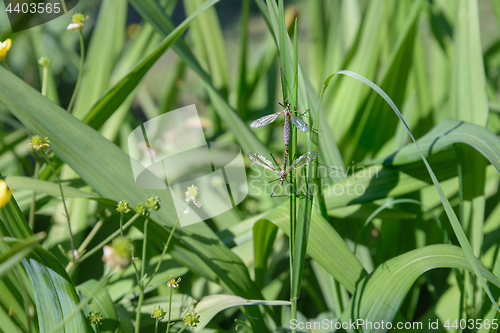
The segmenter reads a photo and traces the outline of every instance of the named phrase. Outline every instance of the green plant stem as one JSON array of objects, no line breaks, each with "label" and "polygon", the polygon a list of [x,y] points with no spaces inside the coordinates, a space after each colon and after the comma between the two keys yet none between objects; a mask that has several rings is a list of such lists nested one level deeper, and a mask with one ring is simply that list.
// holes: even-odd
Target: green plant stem
[{"label": "green plant stem", "polygon": [[[37,192],[33,191],[32,198],[30,206],[29,219],[29,224],[30,228],[34,231],[34,227],[36,203],[36,193]],[[36,158],[35,159],[35,167],[33,179],[38,179],[38,175],[40,166],[40,164]]]},{"label": "green plant stem", "polygon": [[120,234],[123,238],[123,219],[124,213],[122,212],[120,212]]},{"label": "green plant stem", "polygon": [[43,66],[43,70],[42,87],[41,92],[43,96],[46,96],[47,94],[47,82],[48,72],[48,68],[47,66]]},{"label": "green plant stem", "polygon": [[153,273],[146,284],[145,285],[146,288],[152,280],[155,275],[159,270],[160,267],[163,260],[163,258],[168,249],[169,245],[169,244],[180,221],[184,213],[189,204],[189,202],[187,202],[182,211],[181,215],[180,215],[171,231],[168,239],[164,246],[164,248],[160,257],[160,259]]},{"label": "green plant stem", "polygon": [[79,255],[83,254],[84,251],[87,246],[95,236],[101,227],[104,221],[102,220],[98,220],[98,222],[96,223],[91,231],[82,243],[78,249],[78,251]]},{"label": "green plant stem", "polygon": [[99,333],[100,331],[99,326],[100,325],[96,323],[95,325],[95,329],[96,333]]},{"label": "green plant stem", "polygon": [[[103,246],[107,244],[121,232],[118,229],[95,247],[89,251],[84,254],[83,256],[78,259],[77,263],[81,263],[82,262],[96,252],[100,250],[102,250]],[[131,225],[140,215],[136,214],[129,220],[129,221],[125,223],[124,228],[125,229]],[[66,270],[69,274],[75,268],[76,264],[70,262],[66,267]]]},{"label": "green plant stem", "polygon": [[[297,235],[298,229],[296,195],[295,191],[292,190],[290,200],[290,233],[293,228],[293,238],[289,239],[291,241],[289,245],[291,253],[290,259],[291,291],[291,320],[297,319],[297,302],[300,292],[301,271],[295,271],[296,261],[296,256],[301,256],[301,253],[296,253],[295,246],[297,239]],[[294,61],[293,65],[294,73],[294,78],[293,91],[289,91],[294,97],[294,101],[293,106],[296,111],[298,108],[298,29],[297,18],[295,19],[294,34]],[[293,157],[297,151],[297,132],[295,126],[291,126],[290,154],[291,153]],[[293,170],[290,174],[290,180],[293,188],[297,188]],[[296,329],[292,329],[292,333],[296,333]]]},{"label": "green plant stem", "polygon": [[171,311],[172,297],[173,291],[174,290],[170,289],[169,307],[168,315],[168,319],[166,333],[169,333],[170,324],[171,320]]},{"label": "green plant stem", "polygon": [[184,326],[182,329],[177,332],[178,333],[180,333],[184,331],[187,327],[188,326]]},{"label": "green plant stem", "polygon": [[83,29],[78,29],[80,38],[81,55],[81,59],[80,64],[79,73],[75,87],[74,91],[67,110],[69,114],[70,113],[71,113],[76,97],[77,92],[79,88],[80,83],[83,71],[84,61],[85,58],[84,41],[82,30]]},{"label": "green plant stem", "polygon": [[155,329],[154,333],[155,332],[156,333],[158,332],[158,322],[159,322],[158,318],[156,318]]},{"label": "green plant stem", "polygon": [[142,282],[144,278],[145,270],[146,257],[147,237],[147,229],[149,220],[149,216],[145,219],[144,230],[144,236],[143,241],[142,258],[140,276],[139,286],[140,290],[140,294],[136,311],[135,333],[139,333],[140,328],[141,310],[142,305],[144,300],[144,294],[145,286]]},{"label": "green plant stem", "polygon": [[71,227],[70,218],[63,192],[62,186],[56,170],[52,164],[50,160],[46,154],[43,149],[39,151],[41,151],[44,157],[51,168],[53,172],[59,187],[62,199],[63,204],[65,211],[68,223],[68,226],[70,237],[71,250],[72,256],[71,256],[73,264],[74,264],[76,260],[75,255],[75,251],[73,235]]}]

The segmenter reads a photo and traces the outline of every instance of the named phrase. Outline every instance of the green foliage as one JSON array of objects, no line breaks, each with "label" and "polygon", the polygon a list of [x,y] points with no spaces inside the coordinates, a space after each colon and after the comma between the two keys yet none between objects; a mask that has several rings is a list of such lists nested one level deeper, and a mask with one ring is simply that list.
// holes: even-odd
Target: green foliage
[{"label": "green foliage", "polygon": [[[485,0],[430,1],[371,0],[305,1],[246,0],[233,5],[217,4],[218,0],[128,0],[89,1],[78,5],[86,54],[73,114],[66,112],[79,73],[80,33],[65,30],[74,12],[27,31],[11,34],[0,7],[0,43],[10,37],[12,44],[0,66],[0,173],[14,195],[0,211],[0,332],[142,332],[165,331],[170,317],[170,331],[219,332],[242,330],[257,332],[291,331],[290,320],[309,321],[362,319],[373,322],[423,322],[423,331],[429,331],[428,322],[439,320],[440,331],[454,333],[460,330],[442,325],[457,319],[491,321],[500,318],[497,303],[500,296],[500,107],[500,2]],[[233,210],[194,225],[178,226],[176,209],[168,192],[137,187],[130,164],[128,135],[147,120],[174,109],[196,103],[208,142],[235,142],[244,153],[253,152],[283,160],[283,132],[274,125],[251,129],[248,124],[259,117],[276,112],[287,97],[292,110],[309,109],[302,117],[312,129],[307,135],[291,127],[290,159],[316,149],[319,159],[292,173],[291,183],[303,196],[287,190],[291,198],[269,198],[269,178],[248,167],[249,196]],[[62,201],[68,205],[77,253],[70,253],[70,238]],[[121,241],[123,265],[104,264]],[[51,59],[51,67],[39,68],[38,59]],[[30,212],[35,215],[33,230],[27,222]],[[494,331],[483,327],[469,330],[480,333]],[[41,150],[50,159],[54,172],[44,159]],[[131,209],[139,205],[144,208],[141,215]],[[366,328],[362,332],[388,331]],[[54,170],[62,181],[60,190]]]}]

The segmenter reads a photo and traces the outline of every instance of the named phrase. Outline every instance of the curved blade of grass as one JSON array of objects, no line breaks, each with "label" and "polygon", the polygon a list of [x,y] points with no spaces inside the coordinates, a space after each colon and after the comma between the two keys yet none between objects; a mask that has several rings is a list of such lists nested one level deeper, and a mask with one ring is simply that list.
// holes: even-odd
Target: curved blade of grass
[{"label": "curved blade of grass", "polygon": [[95,312],[99,311],[104,319],[99,329],[101,333],[107,332],[108,333],[114,333],[118,324],[118,320],[114,304],[111,299],[106,290],[98,281],[92,279],[81,284],[76,288],[79,293],[81,293],[84,298],[90,295],[93,289],[97,289],[93,296],[92,301],[89,305],[90,309]]},{"label": "curved blade of grass", "polygon": [[331,75],[325,80],[323,89],[326,89],[332,77],[337,74],[342,74],[350,76],[368,85],[374,90],[383,98],[384,98],[394,111],[405,126],[413,141],[421,157],[436,188],[456,236],[470,264],[491,301],[500,313],[500,310],[492,295],[481,271],[477,260],[474,254],[467,238],[453,209],[440,184],[428,162],[417,143],[410,129],[406,123],[397,107],[386,93],[375,84],[359,74],[349,71],[340,71]]},{"label": "curved blade of grass", "polygon": [[[183,39],[179,37],[173,45],[173,49],[179,56],[198,76],[207,87],[209,96],[215,110],[223,121],[231,128],[243,152],[256,152],[264,154],[267,150],[260,142],[248,126],[229,105],[227,101],[214,86],[209,76],[205,72]],[[174,25],[160,5],[154,0],[129,0],[140,15],[148,22],[163,36],[172,35]],[[122,101],[127,97],[117,93],[116,100],[103,101],[95,105],[92,110],[92,114],[101,116],[99,121],[95,121],[91,126],[96,128],[116,110],[115,102]]]},{"label": "curved blade of grass", "polygon": [[202,12],[220,0],[208,0],[191,15],[187,18],[177,27],[151,52],[133,69],[122,79],[115,85],[102,97],[85,117],[84,122],[95,128],[99,126],[118,108],[139,83],[144,76],[156,62],[174,43],[188,27],[191,22]]},{"label": "curved blade of grass", "polygon": [[265,284],[264,285],[267,270],[268,262],[269,257],[273,249],[274,239],[275,241],[278,228],[272,224],[262,221],[254,223],[253,230],[254,256],[255,282],[260,288],[263,288]]},{"label": "curved blade of grass", "polygon": [[85,64],[80,89],[79,89],[73,113],[77,118],[81,119],[89,112],[92,105],[98,101],[108,88],[110,83],[111,74],[121,51],[122,51],[125,38],[125,30],[127,6],[127,2],[123,1],[107,0],[101,2],[96,23],[92,34],[92,38],[85,56]]},{"label": "curved blade of grass", "polygon": [[[340,320],[345,321],[360,319],[374,323],[383,321],[392,322],[407,292],[418,277],[429,270],[437,268],[455,268],[473,271],[469,260],[460,247],[442,244],[429,246],[411,251],[390,260],[381,265],[371,274],[361,281],[348,307],[343,314]],[[500,281],[481,263],[478,268],[481,272],[481,276],[485,276],[493,284],[500,288]],[[375,328],[364,327],[363,332],[377,332]]]},{"label": "curved blade of grass", "polygon": [[486,90],[486,83],[481,42],[479,25],[478,4],[477,0],[458,0],[456,6],[456,23],[454,26],[453,38],[454,44],[453,51],[453,67],[451,83],[451,110],[456,113],[456,118],[483,126],[487,125],[488,115],[488,100]]},{"label": "curved blade of grass", "polygon": [[242,298],[242,297],[230,295],[211,295],[203,298],[198,302],[194,310],[194,311],[200,315],[200,322],[193,332],[200,332],[210,321],[216,314],[226,309],[237,306],[252,306],[260,305],[277,306],[290,305],[290,301],[270,300],[251,300]]},{"label": "curved blade of grass", "polygon": [[[138,187],[135,183],[130,164],[130,158],[118,147],[101,136],[97,132],[45,98],[17,77],[0,66],[0,100],[31,132],[50,137],[50,149],[74,170],[89,185],[102,196],[117,201],[125,199],[129,201],[132,207],[145,200],[152,195],[157,195],[163,204],[161,209],[151,215],[150,228],[156,227],[166,233],[165,227],[161,227],[152,221],[156,221],[171,228],[177,218],[170,195],[167,191],[149,190]],[[182,240],[170,249],[171,253],[174,258],[191,269],[219,283],[233,293],[252,299],[259,299],[263,297],[250,278],[248,271],[237,255],[227,248],[205,223],[199,223],[195,225],[185,227],[175,233],[175,238]],[[256,321],[251,318],[261,316],[258,308],[247,308],[247,312],[255,329],[263,332],[267,331],[262,321]],[[5,206],[0,212],[1,215],[5,210]]]},{"label": "curved blade of grass", "polygon": [[[384,210],[391,207],[396,204],[405,203],[410,203],[419,205],[429,210],[423,203],[417,200],[411,199],[398,199],[394,200],[391,200],[379,207],[371,214],[367,218],[363,224],[356,237],[354,247],[354,253],[356,253],[357,246],[362,233],[372,220],[375,218]],[[443,241],[447,244],[448,238],[446,229],[444,229],[442,224],[438,216],[431,212],[432,215],[438,226],[443,232]]]},{"label": "curved blade of grass", "polygon": [[[40,329],[40,333],[52,332],[53,328],[59,323],[63,321],[66,315],[70,314],[77,306],[79,299],[68,275],[52,255],[41,248],[37,248],[35,255],[31,258],[23,261],[23,265],[26,270],[34,291],[39,325]],[[85,317],[80,310],[75,316],[64,325],[62,332],[87,332],[87,325]],[[53,269],[54,265],[59,266],[56,270]]]},{"label": "curved blade of grass", "polygon": [[[61,198],[61,193],[57,184],[52,182],[19,176],[8,176],[6,181],[10,188],[14,190],[28,190],[46,194],[54,197]],[[67,198],[83,198],[92,199],[101,202],[113,205],[117,203],[114,201],[99,197],[98,194],[86,192],[70,186],[62,185],[64,196]]]},{"label": "curved blade of grass", "polygon": [[0,255],[0,278],[9,271],[19,262],[33,250],[35,246],[39,243],[45,238],[46,234],[43,232],[32,236],[26,239],[16,242],[12,245],[6,251],[2,251]]},{"label": "curved blade of grass", "polygon": [[[356,288],[356,284],[366,273],[361,264],[348,247],[344,240],[336,231],[319,213],[313,212],[310,225],[309,234],[309,239],[307,249],[307,253],[331,274],[342,284],[344,285],[349,292],[353,292]],[[290,221],[289,216],[289,212],[285,204],[283,204],[261,217],[261,220],[267,220],[275,224],[288,235]]]},{"label": "curved blade of grass", "polygon": [[[426,134],[418,139],[418,145],[424,156],[429,156],[445,148],[447,148],[457,143],[463,143],[469,145],[479,152],[500,172],[500,139],[497,135],[486,128],[478,125],[454,119],[448,119],[442,121]],[[412,163],[421,159],[419,152],[415,145],[409,144],[399,150],[387,158],[381,159],[376,159],[368,162],[369,164],[380,163],[391,165],[402,165]]]}]

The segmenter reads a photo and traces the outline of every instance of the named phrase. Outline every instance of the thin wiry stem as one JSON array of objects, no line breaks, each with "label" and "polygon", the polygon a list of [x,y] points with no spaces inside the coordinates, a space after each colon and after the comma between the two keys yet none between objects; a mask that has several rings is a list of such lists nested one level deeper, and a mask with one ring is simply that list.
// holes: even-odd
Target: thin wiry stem
[{"label": "thin wiry stem", "polygon": [[167,326],[166,333],[170,332],[169,331],[171,320],[171,312],[172,296],[173,291],[174,290],[170,289],[170,295],[169,304],[168,321]]},{"label": "thin wiry stem", "polygon": [[40,150],[53,172],[59,187],[65,212],[67,218],[70,237],[71,249],[72,257],[71,255],[72,261],[74,264],[76,260],[75,255],[75,251],[73,235],[71,227],[70,218],[70,216],[67,207],[61,183],[56,170],[52,164],[50,160],[46,154],[43,150]]},{"label": "thin wiry stem", "polygon": [[76,97],[77,92],[79,88],[80,83],[83,71],[84,61],[85,58],[84,41],[82,30],[83,29],[78,29],[80,38],[81,56],[81,58],[79,72],[78,78],[76,83],[74,91],[67,110],[70,114],[71,113]]},{"label": "thin wiry stem", "polygon": [[147,229],[149,220],[149,216],[145,219],[144,230],[143,247],[142,254],[142,258],[140,276],[139,284],[140,294],[136,311],[135,333],[139,333],[140,329],[141,311],[142,304],[144,300],[144,294],[145,286],[142,282],[144,277],[145,271],[146,256],[147,236]]},{"label": "thin wiry stem", "polygon": [[79,255],[83,253],[85,249],[90,242],[95,236],[100,229],[104,222],[101,218],[94,226],[90,233],[88,235],[82,243],[78,249],[78,251]]},{"label": "thin wiry stem", "polygon": [[42,87],[41,92],[43,96],[47,96],[47,82],[48,72],[48,68],[47,66],[43,66],[43,70]]},{"label": "thin wiry stem", "polygon": [[[33,191],[32,198],[30,206],[29,219],[29,224],[30,228],[34,231],[35,223],[34,223],[36,204],[36,193],[37,192]],[[38,179],[38,176],[40,165],[39,161],[35,158],[35,167],[33,179]]]},{"label": "thin wiry stem", "polygon": [[153,332],[157,333],[158,329],[158,322],[159,322],[158,318],[156,318],[155,329],[155,331]]},{"label": "thin wiry stem", "polygon": [[164,246],[164,248],[160,257],[160,259],[153,273],[146,284],[145,285],[146,288],[152,280],[155,275],[159,270],[160,267],[163,260],[163,258],[168,249],[169,245],[169,244],[180,221],[184,213],[189,204],[189,202],[187,202],[182,212],[171,231],[168,239]]},{"label": "thin wiry stem", "polygon": [[124,213],[122,212],[120,212],[120,234],[123,238],[123,219]]}]

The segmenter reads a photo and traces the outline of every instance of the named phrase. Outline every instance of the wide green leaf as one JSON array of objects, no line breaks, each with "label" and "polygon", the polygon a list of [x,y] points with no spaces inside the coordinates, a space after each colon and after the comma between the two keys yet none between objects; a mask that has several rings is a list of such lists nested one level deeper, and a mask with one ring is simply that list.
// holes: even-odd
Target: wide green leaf
[{"label": "wide green leaf", "polygon": [[[23,265],[29,277],[35,295],[36,307],[38,314],[38,321],[41,333],[52,332],[54,328],[59,323],[76,308],[79,300],[74,287],[69,277],[57,260],[48,252],[38,247],[34,256],[23,261]],[[57,332],[71,332],[78,333],[87,332],[87,324],[86,319],[81,311],[65,324],[63,329]]]},{"label": "wide green leaf", "polygon": [[405,126],[413,141],[422,159],[436,189],[439,195],[447,215],[457,238],[464,251],[465,254],[486,293],[499,312],[500,310],[488,287],[480,269],[477,258],[475,256],[465,233],[453,209],[429,163],[422,152],[416,140],[396,105],[384,91],[374,83],[359,74],[349,71],[339,71],[326,79],[323,90],[327,88],[330,81],[335,74],[344,74],[352,77],[366,84],[376,91],[380,96],[384,98]]},{"label": "wide green leaf", "polygon": [[[462,249],[456,246],[448,245],[434,245],[414,250],[387,261],[359,283],[349,305],[341,317],[341,322],[352,320],[362,319],[366,322],[392,322],[402,302],[411,286],[420,275],[432,269],[441,268],[456,268],[474,271]],[[500,282],[484,265],[479,264],[482,275],[500,289]],[[371,328],[364,326],[362,332],[384,332],[388,330]],[[355,332],[348,328],[347,332]]]},{"label": "wide green leaf", "polygon": [[277,306],[290,305],[290,301],[270,300],[251,300],[236,296],[230,295],[211,295],[203,298],[198,302],[194,310],[194,311],[200,315],[200,322],[194,331],[199,332],[206,326],[215,315],[223,310],[237,306],[255,306],[260,305]]},{"label": "wide green leaf", "polygon": [[156,62],[174,43],[188,27],[192,20],[202,12],[220,0],[208,0],[176,28],[152,51],[136,66],[122,79],[116,84],[101,98],[84,119],[86,123],[95,128],[99,127],[125,100],[128,96],[137,86],[141,80],[149,70]]},{"label": "wide green leaf", "polygon": [[[141,189],[135,183],[130,164],[130,158],[118,147],[101,136],[97,132],[45,98],[4,68],[0,68],[0,99],[18,119],[34,133],[49,137],[51,141],[50,147],[55,153],[60,158],[79,174],[83,180],[102,196],[117,201],[127,199],[133,207],[152,195],[156,195],[162,200],[162,209],[152,214],[152,219],[172,227],[177,217],[168,192],[164,191]],[[246,268],[237,256],[222,244],[220,240],[204,222],[182,228],[176,236],[182,240],[182,246],[174,246],[171,251],[174,258],[178,258],[184,264],[197,272],[204,271],[212,278],[217,275],[217,281],[232,292],[253,299],[261,299],[261,294],[251,279]],[[256,321],[256,327],[264,324]],[[259,309],[248,309],[249,313]]]}]

